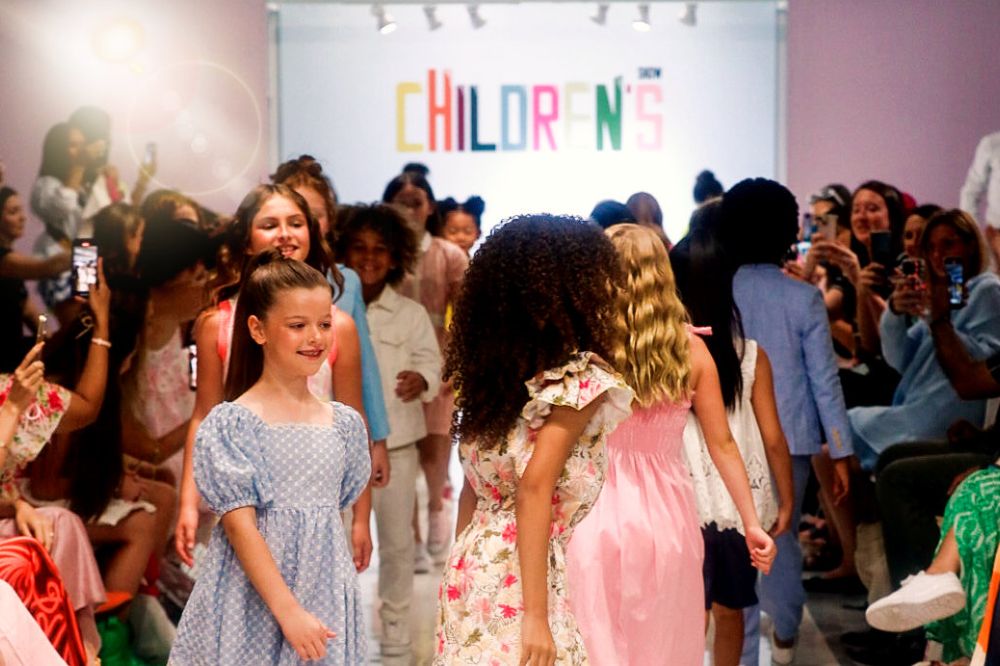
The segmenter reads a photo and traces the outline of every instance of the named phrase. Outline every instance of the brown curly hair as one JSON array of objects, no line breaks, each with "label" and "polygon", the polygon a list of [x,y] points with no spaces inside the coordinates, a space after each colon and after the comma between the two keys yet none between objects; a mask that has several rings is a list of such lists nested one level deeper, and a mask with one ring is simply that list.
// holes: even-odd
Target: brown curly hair
[{"label": "brown curly hair", "polygon": [[614,248],[601,229],[578,218],[542,214],[514,217],[495,229],[472,259],[453,313],[444,377],[453,381],[457,394],[453,434],[486,450],[500,445],[514,425],[529,396],[524,382],[547,369],[565,364],[577,351],[591,351],[609,360],[616,346],[615,299],[622,269]]},{"label": "brown curly hair", "polygon": [[398,285],[408,273],[412,272],[417,262],[419,249],[416,235],[396,207],[388,204],[377,203],[372,205],[360,204],[349,206],[343,206],[338,213],[339,235],[334,249],[337,260],[346,264],[348,251],[359,233],[365,230],[371,231],[378,235],[389,249],[393,265],[386,275],[386,282],[390,285]]}]

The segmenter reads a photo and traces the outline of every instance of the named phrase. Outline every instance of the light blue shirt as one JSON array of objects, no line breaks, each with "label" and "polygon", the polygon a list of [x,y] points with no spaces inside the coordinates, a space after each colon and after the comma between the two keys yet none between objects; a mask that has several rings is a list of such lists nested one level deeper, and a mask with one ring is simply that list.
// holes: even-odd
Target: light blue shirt
[{"label": "light blue shirt", "polygon": [[819,289],[784,275],[778,266],[771,264],[753,264],[740,267],[734,278],[734,297],[740,312],[746,337],[755,339],[768,355],[773,371],[775,394],[780,421],[792,455],[805,456],[820,452],[824,431],[832,459],[839,459],[851,455],[853,451],[845,404],[834,354],[827,312]]},{"label": "light blue shirt", "polygon": [[[371,341],[366,308],[362,297],[360,280],[357,273],[341,264],[336,265],[344,279],[343,292],[335,296],[334,300],[338,307],[352,317],[357,330],[361,353],[363,403],[372,441],[386,440],[390,431],[378,364]],[[336,293],[336,286],[331,279],[331,283]]]},{"label": "light blue shirt", "polygon": [[[882,451],[897,443],[946,439],[948,426],[963,418],[978,426],[984,423],[986,400],[961,400],[938,362],[931,331],[923,319],[911,325],[906,315],[895,315],[887,308],[880,321],[881,344],[885,361],[902,375],[891,406],[852,408],[849,413],[850,422],[857,445],[858,457],[866,469],[872,469]],[[1000,280],[994,273],[983,273],[968,281],[969,300],[966,306],[951,313],[951,323],[973,360],[983,360],[1000,350]]]}]

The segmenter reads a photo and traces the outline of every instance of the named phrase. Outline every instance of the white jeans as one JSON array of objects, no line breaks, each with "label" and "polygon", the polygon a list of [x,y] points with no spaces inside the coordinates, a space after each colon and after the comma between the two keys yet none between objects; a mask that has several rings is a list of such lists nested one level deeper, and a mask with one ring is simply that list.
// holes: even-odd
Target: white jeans
[{"label": "white jeans", "polygon": [[414,561],[414,537],[412,525],[413,509],[416,498],[416,479],[420,469],[417,448],[413,443],[389,450],[390,482],[386,487],[373,489],[372,500],[376,518],[379,560],[378,591],[381,602],[380,613],[383,629],[382,647],[384,652],[402,656],[410,652],[410,609],[413,593]]}]

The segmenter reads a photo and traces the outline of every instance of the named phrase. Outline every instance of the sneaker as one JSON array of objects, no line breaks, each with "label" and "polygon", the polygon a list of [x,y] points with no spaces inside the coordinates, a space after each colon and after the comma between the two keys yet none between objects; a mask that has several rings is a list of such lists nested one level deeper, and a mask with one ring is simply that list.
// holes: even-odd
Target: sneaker
[{"label": "sneaker", "polygon": [[904,632],[953,615],[965,606],[966,596],[959,579],[954,573],[934,574],[921,573],[905,578],[900,589],[870,605],[866,613],[867,623],[878,629],[894,632]]},{"label": "sneaker", "polygon": [[398,658],[409,657],[411,653],[411,648],[409,632],[409,628],[405,623],[398,621],[382,622],[382,629],[383,635],[380,644],[380,652],[383,657],[394,657]]},{"label": "sneaker", "polygon": [[427,552],[433,559],[435,563],[443,564],[447,556],[452,528],[450,514],[444,509],[436,511],[428,511],[428,525]]},{"label": "sneaker", "polygon": [[792,664],[794,661],[796,648],[794,638],[791,645],[786,647],[778,645],[778,640],[772,632],[771,641],[771,646],[772,664],[778,666],[786,666]]},{"label": "sneaker", "polygon": [[416,543],[414,551],[414,574],[426,574],[430,572],[431,564],[427,551],[423,543]]}]

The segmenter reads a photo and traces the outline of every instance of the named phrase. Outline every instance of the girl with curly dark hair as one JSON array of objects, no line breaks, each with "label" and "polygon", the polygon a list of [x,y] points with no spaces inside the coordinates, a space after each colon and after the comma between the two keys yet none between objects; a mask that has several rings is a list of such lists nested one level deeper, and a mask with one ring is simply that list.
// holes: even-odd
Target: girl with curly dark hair
[{"label": "girl with curly dark hair", "polygon": [[539,215],[514,218],[494,231],[473,258],[455,312],[444,374],[456,386],[458,413],[452,427],[458,437],[466,478],[459,506],[456,537],[440,589],[436,663],[586,664],[586,650],[566,598],[565,550],[575,525],[587,514],[601,490],[606,466],[604,439],[629,413],[633,392],[601,357],[609,358],[616,347],[615,294],[621,271],[613,247],[597,227],[574,218]]}]

